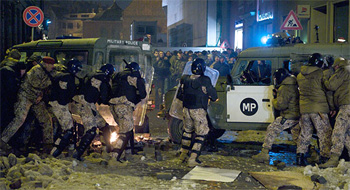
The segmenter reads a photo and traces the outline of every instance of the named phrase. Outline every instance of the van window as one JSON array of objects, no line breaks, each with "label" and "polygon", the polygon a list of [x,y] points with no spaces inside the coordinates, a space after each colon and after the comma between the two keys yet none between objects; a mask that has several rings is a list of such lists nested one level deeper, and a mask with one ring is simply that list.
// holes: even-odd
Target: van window
[{"label": "van window", "polygon": [[66,65],[69,61],[70,60],[74,58],[75,59],[79,59],[77,60],[81,61],[83,67],[81,72],[79,72],[77,76],[82,78],[83,77],[93,70],[92,66],[88,64],[88,52],[87,50],[83,51],[62,50],[58,50],[60,51],[56,51],[54,56],[59,64],[61,64]]},{"label": "van window", "polygon": [[74,58],[80,60],[83,65],[83,67],[88,64],[88,51],[79,51],[66,50],[62,51],[56,51],[55,54],[56,59],[58,62],[59,63],[65,65],[69,62],[68,61]]},{"label": "van window", "polygon": [[234,84],[241,84],[245,85],[249,84],[258,85],[270,85],[271,83],[271,60],[259,59],[255,60],[251,60],[247,65],[246,63],[241,61],[235,74],[239,72],[240,71],[239,75],[233,77],[233,80]]},{"label": "van window", "polygon": [[240,60],[238,64],[239,64],[237,69],[233,72],[233,76],[236,77],[234,76],[239,76],[245,69],[247,67],[247,63],[249,63],[245,60]]},{"label": "van window", "polygon": [[139,60],[139,52],[135,50],[128,50],[118,49],[116,50],[114,49],[110,51],[109,56],[109,63],[113,65],[116,69],[116,73],[117,72],[123,71],[125,64],[123,60],[124,58],[128,63],[131,62],[136,62],[140,64],[140,66],[141,68],[143,63],[140,63]]},{"label": "van window", "polygon": [[261,84],[262,85],[271,83],[271,62],[270,60],[266,60],[260,59],[258,60],[254,60],[250,62],[254,62],[253,63],[249,69],[250,71],[250,73],[254,81],[253,83]]},{"label": "van window", "polygon": [[104,59],[104,55],[103,52],[96,52],[95,55],[95,59],[94,64],[96,64],[100,65],[107,64],[105,63],[103,57]]},{"label": "van window", "polygon": [[29,57],[33,55],[38,56],[44,57],[45,56],[50,56],[50,53],[48,52],[35,51],[31,53],[30,52],[26,53],[28,52],[21,52],[21,57],[20,61],[24,61],[29,58]]}]

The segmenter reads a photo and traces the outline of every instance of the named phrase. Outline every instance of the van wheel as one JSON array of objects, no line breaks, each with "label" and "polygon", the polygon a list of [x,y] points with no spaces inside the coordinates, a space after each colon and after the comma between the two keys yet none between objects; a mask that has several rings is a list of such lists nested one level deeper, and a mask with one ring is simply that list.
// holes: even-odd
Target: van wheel
[{"label": "van wheel", "polygon": [[168,124],[168,133],[172,141],[177,144],[181,144],[181,142],[183,131],[183,121],[179,119],[172,117],[170,117]]}]

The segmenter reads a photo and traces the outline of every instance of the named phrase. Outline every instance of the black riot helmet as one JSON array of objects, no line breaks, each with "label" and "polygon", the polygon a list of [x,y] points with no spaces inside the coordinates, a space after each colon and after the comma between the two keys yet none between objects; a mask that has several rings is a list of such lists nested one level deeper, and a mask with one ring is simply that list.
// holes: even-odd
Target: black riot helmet
[{"label": "black riot helmet", "polygon": [[192,73],[196,75],[204,75],[205,69],[206,71],[205,61],[201,58],[196,58],[193,62],[191,68]]},{"label": "black riot helmet", "polygon": [[131,70],[132,72],[137,71],[141,70],[140,69],[140,68],[139,64],[135,62],[130,62],[132,63],[127,64],[125,68]]},{"label": "black riot helmet", "polygon": [[325,64],[327,68],[333,67],[331,66],[334,64],[334,60],[333,56],[328,56],[324,59],[326,60]]},{"label": "black riot helmet", "polygon": [[274,74],[273,77],[275,82],[275,86],[277,86],[281,84],[283,80],[289,76],[290,76],[290,74],[287,69],[283,68],[279,68],[281,69],[277,69]]},{"label": "black riot helmet", "polygon": [[79,70],[80,72],[82,68],[82,64],[78,59],[74,59],[74,58],[70,60],[67,64],[67,68],[70,73],[75,74],[79,72]]},{"label": "black riot helmet", "polygon": [[324,62],[322,55],[318,53],[313,53],[315,54],[312,54],[309,58],[308,62],[310,66],[316,66],[320,68],[323,66]]},{"label": "black riot helmet", "polygon": [[115,72],[115,69],[113,65],[111,64],[107,64],[103,65],[100,69],[106,76],[110,76],[114,74],[113,73]]}]

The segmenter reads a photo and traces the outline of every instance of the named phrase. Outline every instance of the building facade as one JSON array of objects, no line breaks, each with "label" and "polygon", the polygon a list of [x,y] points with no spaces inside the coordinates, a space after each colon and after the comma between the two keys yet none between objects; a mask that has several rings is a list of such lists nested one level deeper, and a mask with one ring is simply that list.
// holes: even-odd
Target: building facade
[{"label": "building facade", "polygon": [[[246,49],[250,47],[263,46],[266,36],[281,32],[288,33],[290,36],[299,37],[306,43],[327,43],[348,42],[350,39],[350,15],[349,0],[328,0],[320,1],[312,0],[306,1],[294,0],[253,0],[249,1],[243,0],[205,0],[191,1],[181,0],[175,1],[167,0],[163,0],[163,6],[167,13],[168,25],[168,42],[169,46],[207,46],[205,47],[219,46],[226,40],[232,48]],[[281,30],[281,26],[287,17],[290,11],[294,11],[303,30]]]},{"label": "building facade", "polygon": [[[29,6],[41,6],[43,2],[39,1],[26,1],[22,0],[14,1],[5,1],[1,0],[0,3],[0,59],[4,58],[6,54],[6,50],[14,45],[19,44],[25,42],[30,42],[32,37],[32,28],[26,25],[23,20],[23,11]],[[33,39],[41,39],[41,31],[36,28],[33,32]]]}]

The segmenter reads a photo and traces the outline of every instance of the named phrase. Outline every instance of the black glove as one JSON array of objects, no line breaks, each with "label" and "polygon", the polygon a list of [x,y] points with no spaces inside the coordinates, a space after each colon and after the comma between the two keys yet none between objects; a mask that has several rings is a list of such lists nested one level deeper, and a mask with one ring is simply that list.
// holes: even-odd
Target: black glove
[{"label": "black glove", "polygon": [[273,89],[273,96],[275,100],[277,97],[277,89]]}]

